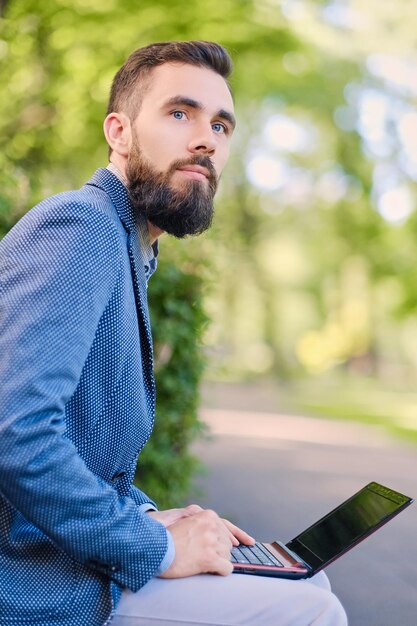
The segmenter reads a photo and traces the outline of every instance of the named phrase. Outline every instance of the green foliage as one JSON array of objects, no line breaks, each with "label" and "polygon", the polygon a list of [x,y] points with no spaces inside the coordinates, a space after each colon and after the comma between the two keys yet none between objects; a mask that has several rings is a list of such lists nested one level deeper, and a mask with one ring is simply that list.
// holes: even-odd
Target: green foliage
[{"label": "green foliage", "polygon": [[0,156],[0,238],[4,236],[22,214],[23,214],[29,193],[29,186],[27,177],[9,162]]},{"label": "green foliage", "polygon": [[[0,188],[0,231],[5,232],[23,210],[44,196],[82,184],[92,171],[106,162],[106,149],[101,130],[111,79],[130,51],[149,42],[173,39],[214,39],[230,49],[236,66],[232,79],[238,123],[230,160],[221,183],[215,228],[194,256],[211,258],[219,279],[204,301],[213,320],[205,339],[213,355],[210,374],[233,377],[271,374],[287,378],[361,364],[365,371],[390,378],[394,361],[397,375],[417,371],[417,282],[416,211],[403,223],[389,223],[378,211],[374,191],[375,158],[370,157],[359,129],[356,95],[363,87],[398,98],[392,107],[415,110],[415,100],[368,70],[369,54],[384,53],[412,61],[415,44],[416,3],[405,0],[352,0],[348,3],[311,0],[215,0],[189,3],[184,0],[56,0],[11,0],[0,4]],[[164,480],[148,488],[152,495],[179,471],[191,471],[192,461],[175,464],[175,452],[164,438],[165,398],[174,413],[167,420],[167,432],[183,451],[190,438],[179,427],[181,394],[172,390],[184,388],[182,367],[176,370],[177,351],[158,372],[159,413],[153,442],[170,455],[166,460],[157,459],[157,448],[151,449],[152,469],[167,467]],[[304,152],[273,147],[266,123],[277,114],[312,132],[311,149]],[[249,183],[246,167],[256,153],[269,156],[289,168],[288,185],[266,190]],[[164,353],[162,336],[180,338],[180,328],[173,329],[174,312],[153,313],[158,363]],[[183,269],[183,279],[201,271],[182,259],[183,241],[170,254],[170,263]],[[393,123],[389,130],[394,149],[381,162],[397,165],[404,156],[397,142],[398,130]],[[171,293],[161,271],[151,281],[150,292],[165,283],[151,304]],[[334,24],[324,17],[330,11],[353,11],[353,26],[346,18]],[[417,175],[400,173],[399,180],[405,183],[415,201]],[[144,460],[143,477],[150,485],[151,461]],[[176,315],[182,320],[181,301],[175,296]]]},{"label": "green foliage", "polygon": [[202,426],[197,417],[199,398],[198,389],[204,366],[204,360],[200,345],[203,331],[207,321],[202,302],[202,278],[196,271],[196,267],[179,266],[178,262],[174,265],[167,253],[149,284],[148,294],[154,341],[157,400],[155,427],[151,438],[141,455],[136,479],[138,485],[155,499],[159,507],[164,508],[179,506],[189,492],[191,479],[198,467],[198,461],[189,453],[189,444],[201,432]]}]

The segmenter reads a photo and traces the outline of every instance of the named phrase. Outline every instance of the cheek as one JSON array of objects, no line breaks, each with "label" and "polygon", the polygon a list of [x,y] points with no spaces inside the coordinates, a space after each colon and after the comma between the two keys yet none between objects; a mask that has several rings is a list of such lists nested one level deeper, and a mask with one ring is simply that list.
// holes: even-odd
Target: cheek
[{"label": "cheek", "polygon": [[155,123],[146,125],[143,124],[138,132],[138,139],[141,152],[156,168],[162,171],[169,165],[174,158],[178,158],[175,153],[176,140],[167,131],[163,124],[159,121],[159,125]]},{"label": "cheek", "polygon": [[230,146],[228,145],[218,149],[214,163],[217,173],[219,176],[222,172],[228,160],[230,152]]},{"label": "cheek", "polygon": [[165,171],[169,167],[171,163],[174,159],[169,147],[169,142],[159,143],[156,141],[151,141],[147,146],[143,148],[143,154],[152,164],[155,169],[161,172]]}]

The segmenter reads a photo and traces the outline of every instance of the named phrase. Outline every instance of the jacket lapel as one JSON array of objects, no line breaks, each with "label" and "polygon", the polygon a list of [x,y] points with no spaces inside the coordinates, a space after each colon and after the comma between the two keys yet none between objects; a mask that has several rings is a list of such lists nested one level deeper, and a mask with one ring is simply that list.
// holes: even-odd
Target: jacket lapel
[{"label": "jacket lapel", "polygon": [[151,379],[153,389],[153,363],[152,338],[149,317],[146,288],[145,267],[146,260],[139,244],[138,233],[138,228],[146,226],[145,218],[138,217],[144,221],[138,224],[125,187],[121,181],[108,169],[100,168],[95,173],[87,184],[95,186],[105,191],[109,196],[127,233],[127,241],[136,303],[139,321],[139,329],[141,337],[141,345],[147,345],[148,355],[142,355],[144,371],[150,383]]}]

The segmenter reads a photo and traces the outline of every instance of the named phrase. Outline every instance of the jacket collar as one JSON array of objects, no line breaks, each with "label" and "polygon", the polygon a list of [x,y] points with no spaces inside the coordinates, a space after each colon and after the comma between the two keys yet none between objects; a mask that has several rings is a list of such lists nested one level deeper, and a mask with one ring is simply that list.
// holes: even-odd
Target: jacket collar
[{"label": "jacket collar", "polygon": [[[109,195],[114,206],[125,228],[129,233],[138,228],[147,228],[145,217],[135,215],[135,213],[129,199],[127,190],[123,183],[107,168],[99,168],[87,183],[89,185],[95,186],[103,190]],[[144,224],[139,223],[143,220]]]}]

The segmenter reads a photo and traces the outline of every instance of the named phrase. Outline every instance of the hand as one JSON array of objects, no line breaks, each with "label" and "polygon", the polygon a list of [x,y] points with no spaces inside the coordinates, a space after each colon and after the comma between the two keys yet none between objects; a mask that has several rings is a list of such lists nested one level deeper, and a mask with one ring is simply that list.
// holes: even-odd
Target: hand
[{"label": "hand", "polygon": [[[161,523],[167,528],[181,519],[194,515],[203,511],[202,507],[195,504],[191,504],[184,508],[178,508],[161,511],[149,511],[146,513]],[[222,519],[222,521],[231,534],[231,539],[234,546],[238,545],[240,543],[247,545],[252,545],[255,543],[255,539],[226,519]]]},{"label": "hand", "polygon": [[203,510],[187,517],[182,517],[172,524],[169,529],[174,541],[175,549],[175,557],[173,563],[160,577],[165,578],[179,578],[204,573],[214,573],[222,575],[227,575],[232,572],[233,568],[230,558],[230,552],[234,543],[238,541],[237,537],[241,534],[250,537],[228,522],[226,523],[212,510]]},{"label": "hand", "polygon": [[235,547],[240,544],[249,545],[253,545],[257,542],[254,538],[244,531],[227,520],[224,519],[222,520],[226,527],[230,531],[232,538],[232,542]]},{"label": "hand", "polygon": [[194,515],[204,510],[198,505],[193,504],[183,508],[179,508],[171,509],[163,511],[149,511],[146,513],[161,523],[167,528],[181,519]]}]

